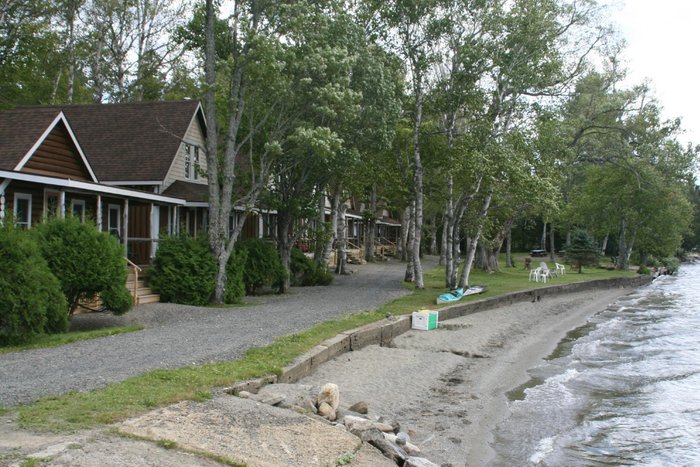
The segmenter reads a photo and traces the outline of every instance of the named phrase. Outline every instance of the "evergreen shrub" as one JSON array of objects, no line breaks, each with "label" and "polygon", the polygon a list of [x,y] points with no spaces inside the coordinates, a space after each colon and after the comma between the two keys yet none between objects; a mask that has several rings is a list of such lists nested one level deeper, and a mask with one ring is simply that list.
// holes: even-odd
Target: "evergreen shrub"
[{"label": "evergreen shrub", "polygon": [[150,285],[160,296],[162,301],[201,306],[209,303],[215,288],[216,262],[210,251],[206,238],[201,236],[196,239],[186,235],[168,236],[161,239],[150,275]]},{"label": "evergreen shrub", "polygon": [[305,255],[299,248],[293,248],[291,254],[291,262],[290,266],[291,272],[291,281],[293,286],[313,286],[320,285],[325,286],[330,284],[333,279],[333,275],[324,268],[324,267]]},{"label": "evergreen shrub", "polygon": [[11,225],[0,226],[0,298],[0,345],[24,343],[34,336],[46,332],[54,333],[66,331],[68,326],[68,307],[58,279],[52,274],[46,262],[42,257],[35,242],[28,232],[17,229]]},{"label": "evergreen shrub", "polygon": [[37,241],[41,253],[53,273],[59,280],[71,314],[75,309],[82,298],[88,299],[107,292],[102,298],[104,306],[118,313],[122,313],[131,308],[131,301],[127,305],[125,300],[127,271],[123,249],[116,238],[104,232],[99,232],[94,225],[82,222],[76,217],[70,216],[64,219],[52,219],[36,226],[32,231]]},{"label": "evergreen shrub", "polygon": [[227,279],[224,296],[224,302],[228,304],[241,303],[246,291],[244,279],[247,256],[247,251],[243,250],[234,251],[228,261],[226,271]]},{"label": "evergreen shrub", "polygon": [[284,280],[286,276],[286,272],[283,267],[278,253],[274,245],[261,239],[249,239],[239,242],[238,246],[239,252],[245,252],[245,271],[243,277],[247,294],[255,294],[260,287],[267,286],[279,286]]}]

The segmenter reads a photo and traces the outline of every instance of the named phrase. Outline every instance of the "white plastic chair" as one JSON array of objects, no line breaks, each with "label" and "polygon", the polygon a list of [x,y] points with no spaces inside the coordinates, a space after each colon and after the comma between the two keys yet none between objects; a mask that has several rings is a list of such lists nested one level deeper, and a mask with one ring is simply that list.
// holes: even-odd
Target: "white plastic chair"
[{"label": "white plastic chair", "polygon": [[542,273],[542,269],[539,267],[531,270],[529,276],[529,281],[533,281],[538,282],[541,280],[545,282],[546,282],[546,278]]},{"label": "white plastic chair", "polygon": [[565,273],[565,267],[563,264],[555,263],[556,269],[556,274],[559,275],[564,275]]},{"label": "white plastic chair", "polygon": [[553,271],[550,270],[545,262],[541,262],[540,265],[541,272],[540,274],[544,277],[544,281],[545,283],[547,278],[552,278],[553,276]]}]

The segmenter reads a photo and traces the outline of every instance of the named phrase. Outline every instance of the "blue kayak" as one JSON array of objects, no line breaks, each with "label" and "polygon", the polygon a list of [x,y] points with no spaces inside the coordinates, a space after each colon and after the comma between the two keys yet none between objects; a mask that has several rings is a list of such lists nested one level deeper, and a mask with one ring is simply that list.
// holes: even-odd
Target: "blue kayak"
[{"label": "blue kayak", "polygon": [[441,294],[437,298],[437,304],[443,304],[456,302],[460,300],[465,296],[483,293],[487,290],[487,286],[476,285],[468,288],[466,290],[462,288],[456,289],[446,293]]}]

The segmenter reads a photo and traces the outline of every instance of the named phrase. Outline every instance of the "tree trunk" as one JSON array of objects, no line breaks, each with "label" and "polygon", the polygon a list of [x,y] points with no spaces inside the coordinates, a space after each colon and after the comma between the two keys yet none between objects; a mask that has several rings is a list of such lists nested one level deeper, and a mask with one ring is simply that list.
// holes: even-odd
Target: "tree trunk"
[{"label": "tree trunk", "polygon": [[338,230],[339,226],[338,219],[338,213],[340,202],[341,190],[339,186],[335,188],[331,201],[330,218],[331,224],[330,228],[331,236],[327,239],[321,259],[323,265],[327,268],[330,258],[330,256],[333,250],[333,246],[338,236]]},{"label": "tree trunk", "polygon": [[554,231],[553,224],[554,223],[550,224],[550,236],[549,234],[550,240],[550,259],[553,263],[555,260],[555,244]]},{"label": "tree trunk", "polygon": [[422,123],[422,111],[423,103],[422,84],[421,77],[417,77],[416,96],[416,113],[413,140],[414,152],[414,192],[415,196],[414,219],[414,227],[412,247],[412,258],[414,269],[414,284],[417,289],[424,289],[424,284],[423,272],[420,255],[421,253],[421,243],[423,223],[423,169],[421,160],[420,145],[420,134]]},{"label": "tree trunk", "polygon": [[456,284],[455,263],[453,259],[454,249],[454,237],[453,233],[454,213],[453,188],[453,175],[448,175],[448,195],[445,211],[444,232],[443,231],[444,245],[443,254],[445,258],[445,287],[452,289]]},{"label": "tree trunk", "polygon": [[409,246],[412,246],[414,241],[415,231],[415,223],[413,219],[414,215],[415,207],[413,202],[410,211],[407,246],[406,250],[407,258],[407,265],[404,280],[406,282],[413,282],[415,279],[414,256],[414,250]]},{"label": "tree trunk", "polygon": [[288,212],[280,211],[277,218],[277,243],[278,251],[282,265],[286,274],[285,278],[279,288],[279,293],[287,293],[291,286],[291,252],[293,244],[293,239],[290,234],[293,222],[293,218]]},{"label": "tree trunk", "polygon": [[547,221],[543,222],[543,229],[541,239],[540,248],[545,251],[547,247],[546,243],[547,235]]},{"label": "tree trunk", "polygon": [[367,232],[365,236],[365,260],[369,262],[375,262],[376,259],[375,254],[375,249],[377,225],[376,210],[377,212],[377,192],[376,183],[372,185],[370,197],[369,210],[371,211],[372,215],[367,224]]},{"label": "tree trunk", "polygon": [[398,251],[397,254],[400,257],[401,261],[408,261],[408,252],[410,232],[411,212],[411,206],[404,208],[400,215],[401,219],[401,232]]},{"label": "tree trunk", "polygon": [[626,241],[625,237],[626,233],[626,223],[624,217],[623,217],[620,223],[619,237],[618,244],[618,253],[616,263],[616,269],[627,270],[626,263],[625,265],[623,259],[626,255]]},{"label": "tree trunk", "polygon": [[514,268],[515,266],[513,262],[512,253],[512,226],[509,226],[507,230],[506,237],[506,268]]},{"label": "tree trunk", "polygon": [[606,248],[607,250],[607,245],[609,237],[609,234],[606,234],[602,243],[601,251],[601,255],[605,256]]},{"label": "tree trunk", "polygon": [[486,217],[488,213],[493,194],[491,190],[484,200],[481,210],[476,234],[467,251],[466,259],[462,271],[460,278],[460,287],[464,288],[468,287],[470,270],[473,264],[477,246],[481,237]]},{"label": "tree trunk", "polygon": [[335,272],[337,274],[347,274],[346,266],[347,264],[347,228],[346,213],[347,207],[344,203],[338,206],[337,215],[338,236],[337,243],[337,258]]},{"label": "tree trunk", "polygon": [[441,244],[439,262],[440,267],[446,265],[447,252],[448,244],[448,230],[447,209],[444,214],[442,223],[443,225],[441,237]]}]

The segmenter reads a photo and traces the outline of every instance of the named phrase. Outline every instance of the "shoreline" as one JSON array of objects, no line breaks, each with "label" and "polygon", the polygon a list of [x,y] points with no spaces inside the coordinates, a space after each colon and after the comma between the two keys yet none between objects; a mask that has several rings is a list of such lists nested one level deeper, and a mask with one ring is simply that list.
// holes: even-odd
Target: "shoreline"
[{"label": "shoreline", "polygon": [[[102,459],[104,465],[129,465],[135,458],[152,464],[219,465],[216,456],[253,466],[300,465],[332,465],[351,454],[352,460],[342,465],[373,467],[395,465],[373,448],[339,427],[319,419],[258,401],[275,399],[279,395],[291,402],[294,394],[317,394],[319,387],[329,382],[340,387],[340,414],[347,414],[350,406],[362,400],[369,405],[369,418],[383,417],[397,422],[427,459],[438,465],[465,466],[484,466],[492,457],[490,446],[493,429],[508,416],[507,393],[529,381],[528,370],[550,355],[568,331],[584,325],[589,318],[622,296],[632,293],[636,286],[626,287],[533,294],[531,301],[512,302],[508,297],[498,299],[498,305],[459,317],[441,320],[438,330],[426,331],[409,330],[384,341],[340,354],[311,368],[312,357],[290,367],[291,374],[309,364],[306,376],[291,384],[270,384],[260,389],[256,400],[235,397],[222,390],[205,402],[182,401],[101,429],[73,434],[57,435],[34,433],[16,429],[14,416],[0,418],[0,461],[28,457],[51,460],[55,465],[94,465],[95,459]],[[337,343],[353,341],[359,345],[364,337],[346,333],[332,339]],[[453,307],[440,316],[454,316],[457,310]],[[178,449],[162,447],[163,439]],[[377,333],[371,325],[366,337]]]},{"label": "shoreline", "polygon": [[606,289],[543,297],[536,302],[519,302],[440,322],[440,328],[430,332],[412,330],[395,338],[392,347],[370,346],[358,351],[343,354],[322,365],[312,374],[299,381],[300,385],[320,386],[327,382],[335,383],[340,387],[341,410],[360,400],[367,402],[370,408],[369,416],[389,417],[400,423],[403,431],[409,431],[413,443],[420,447],[425,457],[437,464],[477,466],[484,465],[492,459],[492,430],[509,415],[507,394],[530,380],[528,371],[553,352],[569,331],[585,324],[591,316],[603,310],[618,298],[631,293],[631,289]]}]

